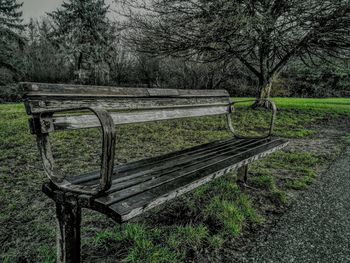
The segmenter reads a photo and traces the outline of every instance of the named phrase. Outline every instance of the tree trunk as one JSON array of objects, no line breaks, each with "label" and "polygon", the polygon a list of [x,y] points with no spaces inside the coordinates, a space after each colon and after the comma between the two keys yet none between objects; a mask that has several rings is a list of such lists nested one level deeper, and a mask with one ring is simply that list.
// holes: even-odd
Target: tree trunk
[{"label": "tree trunk", "polygon": [[85,76],[85,72],[83,72],[82,68],[83,58],[83,54],[84,53],[80,52],[78,57],[76,58],[75,65],[75,72],[74,70],[75,78],[75,82],[79,84],[84,84]]},{"label": "tree trunk", "polygon": [[83,58],[83,54],[81,51],[78,58],[77,65],[76,66],[78,71],[80,71],[82,67]]},{"label": "tree trunk", "polygon": [[270,95],[272,87],[272,80],[262,84],[261,87],[259,84],[259,95],[257,99],[269,99],[270,97]]},{"label": "tree trunk", "polygon": [[259,82],[259,91],[256,102],[254,103],[253,108],[261,107],[270,108],[270,103],[260,100],[263,99],[270,99],[270,96],[273,83],[273,82],[275,78],[274,76],[266,79],[260,79]]}]

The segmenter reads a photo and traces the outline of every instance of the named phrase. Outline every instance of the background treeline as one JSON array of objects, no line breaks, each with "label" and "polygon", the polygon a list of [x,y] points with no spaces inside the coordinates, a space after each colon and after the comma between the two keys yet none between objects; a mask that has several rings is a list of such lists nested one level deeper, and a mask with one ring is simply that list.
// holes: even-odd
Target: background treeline
[{"label": "background treeline", "polygon": [[[86,5],[80,10],[76,10],[75,0],[71,0],[60,9],[39,20],[32,19],[25,27],[19,20],[18,25],[14,30],[19,38],[13,40],[4,34],[0,36],[2,43],[0,58],[3,62],[0,66],[0,101],[17,101],[21,99],[16,83],[23,81],[58,83],[72,83],[102,85],[115,85],[142,86],[166,88],[209,89],[225,88],[234,96],[256,96],[257,79],[247,69],[235,60],[205,63],[201,63],[182,58],[162,57],[151,56],[137,51],[137,48],[124,44],[121,25],[107,18],[108,6],[102,1],[86,1]],[[350,59],[332,59],[327,64],[323,61],[311,60],[306,63],[297,59],[293,60],[283,72],[274,80],[272,92],[272,96],[323,97],[350,97]],[[18,11],[16,17],[20,19],[20,3],[13,9]],[[16,0],[11,2],[16,5]]]}]

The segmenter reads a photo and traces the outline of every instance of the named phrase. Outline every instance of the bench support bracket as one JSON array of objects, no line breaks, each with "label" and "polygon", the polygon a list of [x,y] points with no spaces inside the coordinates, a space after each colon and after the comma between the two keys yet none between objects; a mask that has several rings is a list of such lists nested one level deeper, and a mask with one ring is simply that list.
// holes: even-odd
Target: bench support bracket
[{"label": "bench support bracket", "polygon": [[245,165],[241,167],[237,170],[237,182],[240,183],[244,183],[244,185],[247,181],[248,171],[248,165]]},{"label": "bench support bracket", "polygon": [[65,203],[65,204],[56,203],[56,213],[58,225],[57,248],[57,262],[62,263],[74,263],[80,262],[80,236],[81,214],[81,209],[78,205],[74,204],[75,205]]}]

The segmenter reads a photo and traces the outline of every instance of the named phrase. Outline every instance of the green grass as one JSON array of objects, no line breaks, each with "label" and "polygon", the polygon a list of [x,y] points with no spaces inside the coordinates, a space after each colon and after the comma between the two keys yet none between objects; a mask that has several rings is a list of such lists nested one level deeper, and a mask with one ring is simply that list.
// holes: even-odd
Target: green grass
[{"label": "green grass", "polygon": [[252,184],[256,186],[264,189],[267,190],[272,201],[278,203],[276,204],[282,205],[286,204],[288,200],[286,193],[278,187],[276,183],[276,179],[271,175],[262,174],[260,175],[252,178],[251,180]]},{"label": "green grass", "polygon": [[[323,118],[322,114],[315,115],[311,114],[295,114],[295,111],[284,110],[279,112],[275,123],[275,127],[274,131],[276,135],[288,138],[301,138],[307,136],[312,135],[316,133],[316,131],[312,129],[307,127],[307,125],[318,121]],[[268,130],[270,121],[271,115],[269,111],[259,109],[257,110],[250,109],[246,107],[239,107],[235,112],[233,119],[234,127],[237,133],[238,134],[244,136],[257,136],[266,135]]]},{"label": "green grass", "polygon": [[280,109],[290,109],[309,110],[327,113],[346,114],[350,113],[350,98],[328,98],[324,99],[312,98],[273,98],[273,101],[277,104]]},{"label": "green grass", "polygon": [[[310,124],[320,122],[323,118],[331,116],[337,117],[350,114],[350,98],[311,98],[273,98],[272,100],[275,102],[278,109],[278,113],[276,122],[275,135],[282,136],[288,138],[300,138],[315,134],[317,131],[307,128]],[[266,110],[258,110],[261,112],[257,117],[256,111],[250,110],[246,110],[246,106],[251,105],[252,102],[247,102],[245,103],[240,103],[236,105],[238,113],[236,119],[244,126],[237,127],[240,132],[245,131],[248,125],[258,131],[262,127],[267,128],[268,120],[270,116]],[[233,98],[233,101],[237,101],[250,99],[254,98]],[[249,135],[258,135],[258,132],[254,132]],[[240,114],[241,109],[244,113]]]},{"label": "green grass", "polygon": [[[99,258],[101,262],[141,262],[145,263],[168,262],[184,262],[194,260],[205,250],[215,253],[223,247],[226,242],[242,234],[249,225],[258,227],[266,221],[265,216],[260,213],[261,209],[251,196],[237,186],[233,173],[197,189],[191,193],[170,203],[164,207],[155,209],[145,217],[141,217],[139,221],[119,226],[97,213],[85,211],[83,216],[82,239],[85,257]],[[34,137],[28,131],[27,117],[22,104],[0,104],[0,181],[2,185],[0,189],[0,242],[2,246],[0,254],[0,262],[55,262],[55,237],[56,233],[53,203],[40,191],[41,183],[46,180]],[[119,126],[117,130],[118,140],[116,162],[120,163],[177,150],[214,140],[229,137],[224,116]],[[305,189],[315,179],[315,167],[322,161],[319,157],[307,152],[286,152],[280,151],[252,165],[250,171],[253,176],[249,178],[249,183],[265,192],[269,200],[277,206],[288,203],[287,190],[292,189]],[[318,129],[310,128],[316,123],[322,123],[323,118],[328,117],[350,116],[350,99],[284,99],[278,98],[274,99],[280,109],[276,125],[276,135],[291,138],[303,138],[316,134]],[[57,133],[52,135],[53,149],[57,164],[63,173],[77,174],[98,168],[101,140],[99,130],[82,130],[66,133]],[[263,134],[268,125],[269,114],[261,110],[256,111],[239,108],[234,118],[234,125],[239,133],[253,135]],[[279,178],[281,171],[287,171],[294,176],[287,179]]]},{"label": "green grass", "polygon": [[276,186],[276,177],[274,173],[276,171],[287,170],[292,172],[293,178],[288,178],[284,179],[284,187],[296,190],[302,190],[307,189],[308,186],[312,184],[316,176],[315,167],[322,162],[322,159],[313,154],[308,152],[293,151],[291,152],[283,152],[275,153],[264,159],[252,165],[258,176],[252,178],[253,184],[269,189],[270,193],[278,198],[281,203],[286,203],[287,199],[286,195]]},{"label": "green grass", "polygon": [[297,179],[291,180],[287,182],[286,187],[289,188],[296,190],[302,190],[307,189],[309,185],[311,185],[314,181],[314,176],[304,176],[304,177]]},{"label": "green grass", "polygon": [[[284,109],[291,110],[300,110],[302,111],[307,110],[311,110],[315,113],[325,113],[330,114],[328,113],[339,114],[348,114],[350,111],[350,98],[282,98],[276,97],[272,99],[280,110]],[[253,98],[236,98],[232,99],[239,101],[240,100],[251,99]]]},{"label": "green grass", "polygon": [[214,222],[219,225],[219,229],[222,229],[220,234],[225,234],[237,236],[242,232],[243,225],[247,220],[255,224],[260,224],[263,222],[263,218],[255,212],[249,199],[244,193],[242,193],[232,177],[230,181],[225,178],[220,178],[209,187],[206,187],[206,193],[202,192],[202,196],[200,200],[196,199],[196,203],[205,204],[204,209],[198,213],[202,213],[206,222]]}]

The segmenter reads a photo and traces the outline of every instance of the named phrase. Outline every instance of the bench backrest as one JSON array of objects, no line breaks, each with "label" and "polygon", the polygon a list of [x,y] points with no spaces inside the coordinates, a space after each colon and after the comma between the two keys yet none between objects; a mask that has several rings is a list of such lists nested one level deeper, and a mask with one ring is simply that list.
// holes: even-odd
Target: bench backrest
[{"label": "bench backrest", "polygon": [[[35,119],[49,111],[58,111],[66,109],[87,107],[96,108],[102,108],[109,111],[116,125],[121,124],[133,123],[191,117],[207,116],[212,115],[227,114],[230,110],[230,101],[228,92],[225,90],[192,90],[170,89],[157,89],[141,88],[119,87],[94,86],[59,84],[26,83],[20,83],[25,95],[25,104],[27,113],[33,116],[32,123],[32,132],[34,133],[38,130],[33,128]],[[99,127],[100,123],[96,116],[82,112],[78,114],[60,115],[51,116],[52,126],[49,131]]]}]

